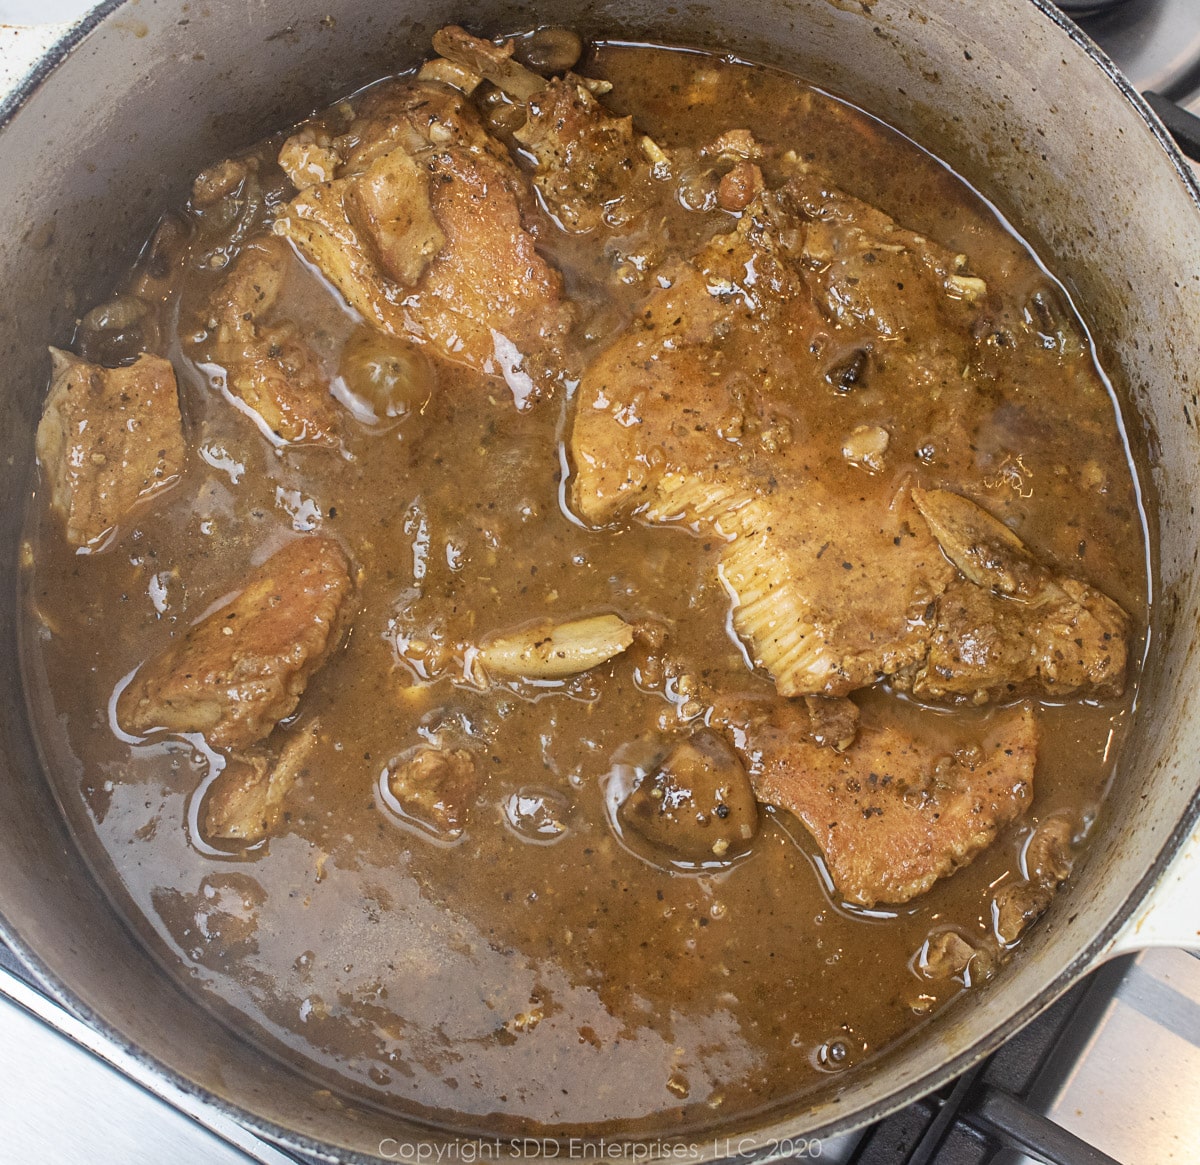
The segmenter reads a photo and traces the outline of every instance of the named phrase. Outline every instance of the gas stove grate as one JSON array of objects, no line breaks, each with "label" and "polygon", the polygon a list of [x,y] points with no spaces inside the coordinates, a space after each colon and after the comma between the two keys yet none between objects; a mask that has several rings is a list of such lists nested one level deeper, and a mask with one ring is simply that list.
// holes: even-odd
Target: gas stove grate
[{"label": "gas stove grate", "polygon": [[993,1165],[1025,1158],[1051,1165],[1117,1165],[1121,1164],[1045,1117],[1028,1101],[1043,1088],[1067,1046],[1076,1040],[1079,1022],[1111,996],[1131,960],[1118,960],[1070,990],[1035,1021],[1012,1038],[993,1055],[939,1091],[870,1127],[846,1160],[846,1165]]}]

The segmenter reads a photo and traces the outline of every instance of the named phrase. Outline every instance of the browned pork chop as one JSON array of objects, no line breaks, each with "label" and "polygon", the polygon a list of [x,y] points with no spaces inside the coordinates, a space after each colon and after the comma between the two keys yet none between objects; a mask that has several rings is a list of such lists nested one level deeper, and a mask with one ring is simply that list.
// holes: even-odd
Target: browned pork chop
[{"label": "browned pork chop", "polygon": [[319,535],[290,541],[250,574],[239,594],[190,628],[183,637],[140,668],[117,702],[118,721],[128,731],[202,732],[213,747],[241,750],[265,738],[279,721],[293,713],[310,678],[337,647],[353,585],[347,556],[335,540]]},{"label": "browned pork chop", "polygon": [[176,382],[170,362],[144,353],[130,367],[105,368],[52,348],[53,379],[37,432],[37,456],[48,488],[51,508],[65,520],[67,542],[76,546],[95,546],[103,541],[136,505],[175,483],[184,467],[185,451]]},{"label": "browned pork chop", "polygon": [[[830,321],[827,268],[812,269],[805,250],[809,231],[820,228],[829,249],[838,220],[812,220],[799,191],[790,187],[756,197],[732,233],[716,237],[648,299],[636,321],[590,367],[580,388],[571,439],[575,473],[572,496],[577,512],[592,525],[633,514],[645,521],[684,523],[728,540],[721,552],[721,576],[732,598],[734,626],[783,694],[841,695],[923,659],[929,642],[925,611],[955,576],[904,490],[888,493],[819,453],[816,427],[839,388],[829,381],[826,351],[837,333],[839,347],[867,344],[880,324],[874,317]],[[947,298],[944,271],[954,263],[929,243],[898,228],[887,232],[865,208],[862,217],[882,234],[874,264],[918,295]],[[900,327],[899,347],[888,359],[902,370],[925,359],[921,342]],[[945,309],[964,347],[969,341],[970,312],[957,300]],[[866,226],[842,224],[861,246]]]},{"label": "browned pork chop", "polygon": [[941,747],[892,725],[862,725],[854,744],[842,753],[812,743],[810,714],[800,704],[777,701],[766,707],[729,707],[721,714],[747,764],[757,799],[794,813],[818,844],[838,892],[845,900],[863,906],[904,903],[929,889],[933,883],[965,865],[992,843],[1000,830],[1018,818],[1031,802],[1037,750],[1037,726],[1034,711],[1027,705],[995,711],[976,746],[964,749]]}]

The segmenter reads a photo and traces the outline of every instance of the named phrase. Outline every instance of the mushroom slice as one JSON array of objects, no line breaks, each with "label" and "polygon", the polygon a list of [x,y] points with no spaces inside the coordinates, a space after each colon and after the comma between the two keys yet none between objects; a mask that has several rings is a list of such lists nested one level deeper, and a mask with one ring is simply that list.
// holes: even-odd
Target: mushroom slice
[{"label": "mushroom slice", "polygon": [[513,59],[514,45],[510,40],[501,45],[474,37],[458,26],[448,26],[433,34],[433,48],[444,58],[468,71],[485,77],[511,97],[523,103],[546,87],[547,83],[544,78]]},{"label": "mushroom slice", "polygon": [[475,672],[479,666],[488,673],[503,677],[533,679],[562,679],[578,674],[607,661],[624,652],[633,641],[634,628],[618,616],[610,614],[559,623],[542,621],[514,632],[493,637],[475,651],[468,671]]},{"label": "mushroom slice", "polygon": [[759,827],[759,811],[746,769],[730,745],[718,734],[704,729],[674,747],[653,772],[641,779],[621,805],[617,815],[622,825],[633,829],[653,846],[678,859],[697,863],[734,858],[747,850]]}]

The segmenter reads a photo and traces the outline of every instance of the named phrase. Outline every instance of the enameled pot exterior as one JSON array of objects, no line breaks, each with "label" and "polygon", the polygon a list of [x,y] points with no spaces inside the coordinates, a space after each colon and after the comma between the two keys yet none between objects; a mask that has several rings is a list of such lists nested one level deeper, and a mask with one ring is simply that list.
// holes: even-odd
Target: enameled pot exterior
[{"label": "enameled pot exterior", "polygon": [[934,149],[1018,224],[1083,305],[1109,367],[1122,369],[1132,442],[1149,457],[1156,587],[1151,657],[1131,738],[1095,843],[1005,973],[810,1102],[688,1137],[709,1157],[734,1144],[743,1158],[768,1154],[780,1138],[826,1134],[866,1122],[938,1085],[1000,1042],[1094,964],[1196,825],[1200,738],[1200,668],[1193,631],[1200,619],[1197,400],[1190,378],[1200,366],[1200,202],[1190,173],[1111,67],[1041,0],[744,0],[665,7],[642,0],[546,0],[527,4],[410,0],[384,6],[350,0],[212,0],[192,4],[131,0],[103,5],[50,54],[39,74],[0,113],[0,489],[10,502],[0,514],[0,650],[11,663],[0,675],[0,903],[4,933],[66,1005],[113,1034],[183,1086],[209,1094],[268,1135],[339,1160],[376,1157],[384,1141],[446,1143],[454,1137],[350,1101],[335,1100],[219,1023],[133,938],[70,839],[29,731],[16,656],[22,503],[33,483],[33,433],[48,375],[47,343],[67,341],[76,312],[104,294],[105,273],[127,264],[163,206],[180,197],[194,171],[366,81],[419,60],[434,29],[453,20],[490,34],[553,21],[590,34],[703,45],[789,68],[878,114]]}]

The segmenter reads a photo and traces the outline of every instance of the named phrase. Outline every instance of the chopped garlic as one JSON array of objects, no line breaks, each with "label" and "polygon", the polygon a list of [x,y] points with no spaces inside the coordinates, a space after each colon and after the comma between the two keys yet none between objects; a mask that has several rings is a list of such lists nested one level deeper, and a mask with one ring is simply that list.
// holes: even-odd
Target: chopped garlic
[{"label": "chopped garlic", "polygon": [[626,650],[633,641],[633,628],[617,615],[602,615],[557,624],[544,621],[515,633],[495,637],[478,648],[472,662],[482,667],[486,672],[501,676],[535,679],[555,679],[569,677],[605,662]]},{"label": "chopped garlic", "polygon": [[876,472],[882,471],[884,465],[883,456],[889,446],[890,436],[887,430],[879,426],[863,425],[856,428],[845,440],[842,451],[845,458],[852,463],[863,465]]}]

